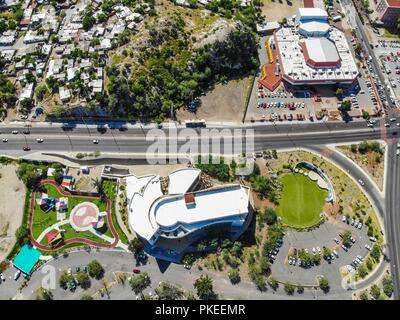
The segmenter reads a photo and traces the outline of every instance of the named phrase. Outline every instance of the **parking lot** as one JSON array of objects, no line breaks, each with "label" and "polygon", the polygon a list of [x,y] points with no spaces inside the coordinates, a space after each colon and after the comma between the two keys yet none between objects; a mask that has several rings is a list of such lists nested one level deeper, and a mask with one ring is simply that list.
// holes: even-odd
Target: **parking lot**
[{"label": "parking lot", "polygon": [[[372,246],[373,243],[367,235],[367,228],[363,226],[359,227],[354,226],[357,223],[351,221],[344,223],[341,216],[332,223],[326,222],[316,229],[308,232],[303,232],[291,230],[286,233],[283,243],[271,267],[273,275],[282,281],[288,281],[292,283],[315,284],[319,275],[324,274],[330,281],[330,286],[337,288],[341,286],[342,279],[340,273],[340,268],[346,266],[347,270],[353,272],[359,266],[359,260],[363,260],[368,252],[366,245]],[[292,254],[294,247],[298,250],[304,249],[313,254],[322,253],[324,246],[333,250],[338,254],[332,254],[330,261],[322,258],[320,263],[308,265],[300,262],[300,259]],[[342,247],[340,234],[346,230],[350,230],[354,241],[353,245],[346,252]]]}]

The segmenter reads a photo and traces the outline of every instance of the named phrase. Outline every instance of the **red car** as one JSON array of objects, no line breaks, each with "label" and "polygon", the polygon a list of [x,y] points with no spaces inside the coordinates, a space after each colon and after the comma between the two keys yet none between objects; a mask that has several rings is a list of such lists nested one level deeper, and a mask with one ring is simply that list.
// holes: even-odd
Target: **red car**
[{"label": "red car", "polygon": [[136,274],[138,274],[142,271],[139,269],[133,269],[132,272]]}]

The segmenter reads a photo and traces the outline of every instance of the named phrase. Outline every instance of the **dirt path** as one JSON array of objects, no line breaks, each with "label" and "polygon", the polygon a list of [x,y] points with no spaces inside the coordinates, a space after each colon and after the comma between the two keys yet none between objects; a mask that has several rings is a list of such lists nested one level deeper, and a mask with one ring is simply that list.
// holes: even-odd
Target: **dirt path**
[{"label": "dirt path", "polygon": [[4,260],[11,249],[15,242],[15,232],[21,224],[23,211],[25,192],[25,186],[18,178],[15,172],[17,167],[16,165],[5,165],[7,166],[0,165],[0,261]]}]

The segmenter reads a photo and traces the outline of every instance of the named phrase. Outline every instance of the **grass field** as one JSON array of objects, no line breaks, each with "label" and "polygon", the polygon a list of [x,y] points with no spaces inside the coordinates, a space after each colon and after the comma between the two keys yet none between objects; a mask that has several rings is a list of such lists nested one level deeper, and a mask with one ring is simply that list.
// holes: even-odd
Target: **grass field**
[{"label": "grass field", "polygon": [[320,220],[320,214],[322,211],[328,192],[318,187],[317,183],[305,176],[300,174],[291,174],[283,177],[281,181],[283,188],[282,195],[277,208],[277,212],[285,224],[295,227],[305,227],[310,226],[316,223]]}]

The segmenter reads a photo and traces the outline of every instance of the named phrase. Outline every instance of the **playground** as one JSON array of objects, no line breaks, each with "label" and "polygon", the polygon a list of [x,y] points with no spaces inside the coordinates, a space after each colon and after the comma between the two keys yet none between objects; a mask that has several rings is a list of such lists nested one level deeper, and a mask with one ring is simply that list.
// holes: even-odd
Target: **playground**
[{"label": "playground", "polygon": [[57,250],[67,245],[89,245],[101,247],[115,247],[119,241],[118,235],[112,223],[111,212],[111,201],[96,194],[73,193],[65,190],[54,181],[47,180],[42,182],[31,194],[30,205],[29,225],[31,242],[39,249],[43,251]]}]

